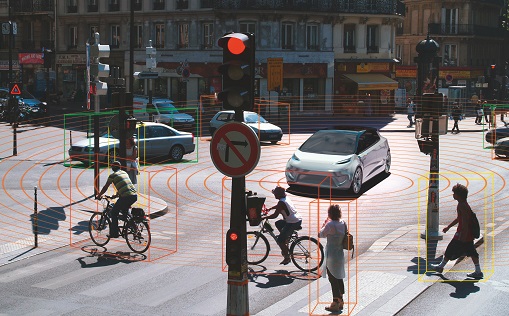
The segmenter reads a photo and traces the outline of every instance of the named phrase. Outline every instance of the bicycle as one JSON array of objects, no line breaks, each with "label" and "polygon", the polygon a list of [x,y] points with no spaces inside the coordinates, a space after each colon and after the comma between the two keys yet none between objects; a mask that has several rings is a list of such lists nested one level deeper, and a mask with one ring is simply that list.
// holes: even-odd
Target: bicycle
[{"label": "bicycle", "polygon": [[[292,261],[295,266],[302,271],[311,272],[316,270],[322,265],[324,258],[323,246],[315,238],[308,236],[299,236],[297,232],[303,228],[301,227],[294,231],[288,242],[290,246],[289,249],[289,254]],[[278,237],[274,234],[274,230],[270,224],[268,219],[265,219],[259,224],[260,230],[247,232],[247,263],[254,265],[259,264],[266,260],[270,251],[270,245],[268,239],[264,234],[269,234],[276,241]],[[269,213],[268,212],[264,204],[262,211],[265,214]]]},{"label": "bicycle", "polygon": [[[144,253],[149,247],[151,243],[151,235],[146,215],[143,209],[139,208],[131,208],[131,212],[126,211],[126,214],[119,213],[119,220],[123,221],[123,225],[119,225],[120,234],[126,241],[129,248],[136,253]],[[97,246],[104,246],[110,241],[109,233],[109,229],[111,221],[111,211],[114,204],[112,200],[116,198],[115,196],[105,196],[102,197],[103,207],[104,208],[102,212],[94,212],[89,221],[89,233],[92,240]]]}]

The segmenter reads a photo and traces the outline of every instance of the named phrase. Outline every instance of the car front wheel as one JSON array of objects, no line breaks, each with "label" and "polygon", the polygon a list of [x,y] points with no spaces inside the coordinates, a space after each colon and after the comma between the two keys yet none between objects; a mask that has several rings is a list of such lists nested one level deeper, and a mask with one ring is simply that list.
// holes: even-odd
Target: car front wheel
[{"label": "car front wheel", "polygon": [[361,192],[362,180],[362,172],[361,168],[358,167],[355,171],[355,172],[352,179],[351,190],[354,194],[359,194],[360,190]]},{"label": "car front wheel", "polygon": [[184,153],[184,151],[183,147],[179,145],[176,145],[172,147],[169,154],[171,160],[177,162],[181,161],[183,157]]}]

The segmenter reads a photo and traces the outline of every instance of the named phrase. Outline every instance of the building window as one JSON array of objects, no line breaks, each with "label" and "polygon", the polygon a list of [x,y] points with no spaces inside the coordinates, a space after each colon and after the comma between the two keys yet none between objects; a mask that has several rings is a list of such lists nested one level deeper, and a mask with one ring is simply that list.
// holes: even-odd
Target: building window
[{"label": "building window", "polygon": [[375,11],[377,10],[377,6],[376,4],[377,0],[368,0],[367,5],[367,10],[371,11]]},{"label": "building window", "polygon": [[189,46],[189,24],[187,23],[183,23],[178,25],[178,48],[188,48]]},{"label": "building window", "polygon": [[442,30],[444,34],[457,34],[458,30],[458,17],[459,11],[457,8],[451,9],[442,8]]},{"label": "building window", "polygon": [[307,49],[312,50],[318,50],[319,48],[318,29],[318,25],[307,25],[306,39],[307,41]]},{"label": "building window", "polygon": [[98,5],[97,0],[88,0],[88,4],[87,9],[88,12],[98,12]]},{"label": "building window", "polygon": [[137,11],[141,11],[142,9],[142,0],[135,0],[134,5],[134,10]]},{"label": "building window", "polygon": [[110,41],[110,45],[114,48],[118,48],[120,45],[120,26],[118,25],[112,25],[111,27],[111,31],[110,36],[111,34]]},{"label": "building window", "polygon": [[367,28],[366,44],[367,48],[367,53],[377,53],[379,52],[378,43],[378,25],[368,25]]},{"label": "building window", "polygon": [[253,22],[240,22],[239,24],[240,28],[240,32],[243,33],[249,33],[256,34],[255,29],[255,23]]},{"label": "building window", "polygon": [[120,10],[119,4],[119,0],[109,0],[109,4],[108,9],[110,12],[115,12]]},{"label": "building window", "polygon": [[135,24],[135,48],[142,48],[143,42],[143,28],[141,24],[137,24],[136,26]]},{"label": "building window", "polygon": [[282,26],[282,33],[281,37],[282,41],[282,49],[286,49],[293,50],[294,48],[294,34],[293,36],[294,25],[291,23],[283,23]]},{"label": "building window", "polygon": [[199,6],[203,9],[204,8],[213,8],[213,0],[201,0],[201,5]]},{"label": "building window", "polygon": [[214,34],[213,23],[203,23],[203,47],[206,48],[212,48],[214,44]]},{"label": "building window", "polygon": [[73,49],[77,48],[78,39],[78,35],[77,26],[73,26],[69,27],[69,43],[68,47],[69,49]]},{"label": "building window", "polygon": [[188,9],[188,0],[177,0],[176,7],[176,8],[180,10],[184,9]]},{"label": "building window", "polygon": [[92,25],[91,27],[90,25],[90,32],[89,43],[94,43],[95,41],[95,33],[98,32],[99,32],[99,26]]},{"label": "building window", "polygon": [[347,53],[354,53],[356,52],[355,41],[355,24],[345,24],[344,27],[344,36],[343,40],[344,52]]},{"label": "building window", "polygon": [[165,6],[165,1],[163,0],[154,0],[153,5],[153,10],[164,10]]},{"label": "building window", "polygon": [[67,3],[67,13],[77,13],[77,0],[68,0]]},{"label": "building window", "polygon": [[443,65],[446,66],[459,66],[458,63],[458,54],[457,45],[455,44],[445,44],[444,46],[443,59]]},{"label": "building window", "polygon": [[396,44],[395,49],[395,56],[398,60],[402,61],[402,45],[398,44]]},{"label": "building window", "polygon": [[164,48],[165,44],[165,27],[163,23],[157,23],[159,24],[155,24],[155,47],[158,48]]}]

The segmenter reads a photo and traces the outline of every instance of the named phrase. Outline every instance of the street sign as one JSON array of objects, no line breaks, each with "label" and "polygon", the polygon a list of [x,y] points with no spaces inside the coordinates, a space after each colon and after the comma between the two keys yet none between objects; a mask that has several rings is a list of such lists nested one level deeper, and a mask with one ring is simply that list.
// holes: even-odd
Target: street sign
[{"label": "street sign", "polygon": [[21,95],[21,83],[11,83],[10,86],[10,94],[13,95]]},{"label": "street sign", "polygon": [[255,132],[248,126],[239,122],[230,122],[218,128],[213,136],[210,147],[210,155],[215,166],[221,173],[232,178],[244,176],[252,171],[256,166],[260,157],[260,146],[258,138]]},{"label": "street sign", "polygon": [[155,79],[159,78],[159,73],[157,72],[151,72],[143,71],[145,72],[141,72],[135,73],[135,76],[139,77],[137,78],[140,79]]},{"label": "street sign", "polygon": [[267,81],[268,79],[267,88],[268,91],[279,91],[282,89],[283,81],[283,58],[267,58],[267,66],[268,68]]}]

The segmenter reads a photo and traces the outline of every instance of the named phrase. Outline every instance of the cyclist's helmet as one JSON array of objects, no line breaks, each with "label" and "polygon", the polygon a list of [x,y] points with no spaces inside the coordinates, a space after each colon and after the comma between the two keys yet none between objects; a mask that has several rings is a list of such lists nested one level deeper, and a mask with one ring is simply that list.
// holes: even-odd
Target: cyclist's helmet
[{"label": "cyclist's helmet", "polygon": [[272,192],[277,200],[286,196],[285,190],[286,191],[283,187],[277,186],[272,190]]}]

